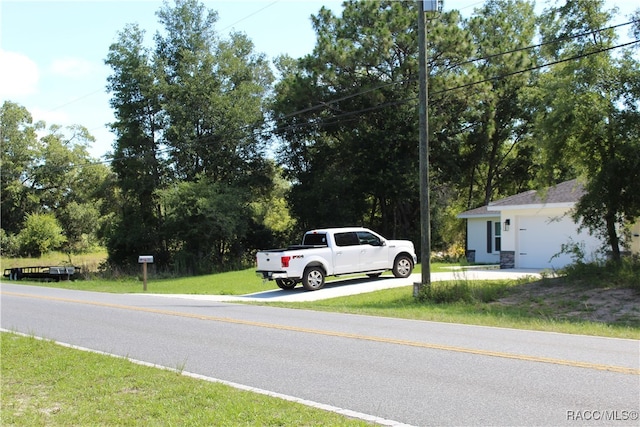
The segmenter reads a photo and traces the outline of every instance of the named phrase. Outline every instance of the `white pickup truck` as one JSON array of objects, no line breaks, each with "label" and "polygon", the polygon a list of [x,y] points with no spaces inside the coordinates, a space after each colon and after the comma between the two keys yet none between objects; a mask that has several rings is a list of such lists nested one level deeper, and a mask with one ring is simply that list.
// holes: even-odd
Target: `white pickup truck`
[{"label": "white pickup truck", "polygon": [[391,269],[395,277],[405,278],[410,275],[417,260],[413,243],[406,240],[388,240],[366,228],[352,227],[348,228],[333,228],[308,231],[303,238],[302,244],[283,249],[266,250],[257,252],[257,274],[267,280],[274,280],[281,289],[293,289],[300,281],[306,290],[318,290],[324,286],[326,276],[336,276],[357,273],[363,273],[374,278]]}]

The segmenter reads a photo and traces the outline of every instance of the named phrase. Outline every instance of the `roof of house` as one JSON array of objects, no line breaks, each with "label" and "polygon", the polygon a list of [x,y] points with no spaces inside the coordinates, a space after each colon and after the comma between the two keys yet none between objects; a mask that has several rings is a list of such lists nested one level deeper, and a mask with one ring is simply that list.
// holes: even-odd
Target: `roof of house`
[{"label": "roof of house", "polygon": [[563,205],[570,206],[576,203],[584,193],[584,187],[575,179],[552,186],[543,191],[532,190],[524,192],[489,203],[489,205],[463,212],[456,217],[461,218],[491,216],[499,216],[498,208],[511,207],[523,207],[529,205]]},{"label": "roof of house", "polygon": [[466,211],[456,216],[459,218],[469,218],[474,217],[472,218],[490,217],[492,218],[501,216],[498,212],[493,211],[489,211],[487,205],[470,210]]},{"label": "roof of house", "polygon": [[575,179],[555,185],[543,191],[532,190],[525,192],[489,203],[489,207],[498,206],[511,206],[534,205],[544,204],[567,203],[576,203],[584,193],[584,187]]}]

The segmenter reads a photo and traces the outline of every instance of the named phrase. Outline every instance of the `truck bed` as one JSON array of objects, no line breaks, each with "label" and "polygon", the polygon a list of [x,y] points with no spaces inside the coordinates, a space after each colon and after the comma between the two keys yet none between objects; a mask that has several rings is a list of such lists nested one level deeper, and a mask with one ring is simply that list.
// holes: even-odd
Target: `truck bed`
[{"label": "truck bed", "polygon": [[316,248],[320,248],[327,247],[327,245],[292,245],[286,248],[275,249],[263,250],[258,251],[258,252],[269,253],[279,252],[283,252],[291,250],[300,250]]}]

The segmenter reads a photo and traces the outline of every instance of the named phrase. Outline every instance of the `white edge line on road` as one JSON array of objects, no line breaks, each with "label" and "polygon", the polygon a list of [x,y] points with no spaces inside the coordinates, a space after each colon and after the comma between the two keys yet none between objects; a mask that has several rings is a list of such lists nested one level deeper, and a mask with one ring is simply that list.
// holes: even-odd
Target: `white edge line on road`
[{"label": "white edge line on road", "polygon": [[4,332],[26,337],[49,341],[61,346],[73,349],[125,360],[140,365],[170,371],[192,378],[225,385],[241,390],[248,391],[296,403],[349,417],[384,426],[403,427],[413,427],[411,425],[375,416],[333,406],[267,390],[202,375],[131,358],[75,345],[10,330],[4,328],[0,328],[0,332]]}]

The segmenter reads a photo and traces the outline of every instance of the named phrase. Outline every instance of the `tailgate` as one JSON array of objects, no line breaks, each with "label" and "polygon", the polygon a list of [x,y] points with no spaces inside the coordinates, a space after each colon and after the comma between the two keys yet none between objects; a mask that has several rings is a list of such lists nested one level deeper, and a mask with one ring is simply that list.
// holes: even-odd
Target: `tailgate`
[{"label": "tailgate", "polygon": [[283,251],[261,251],[256,253],[257,267],[257,271],[283,271],[281,259],[283,255]]}]

